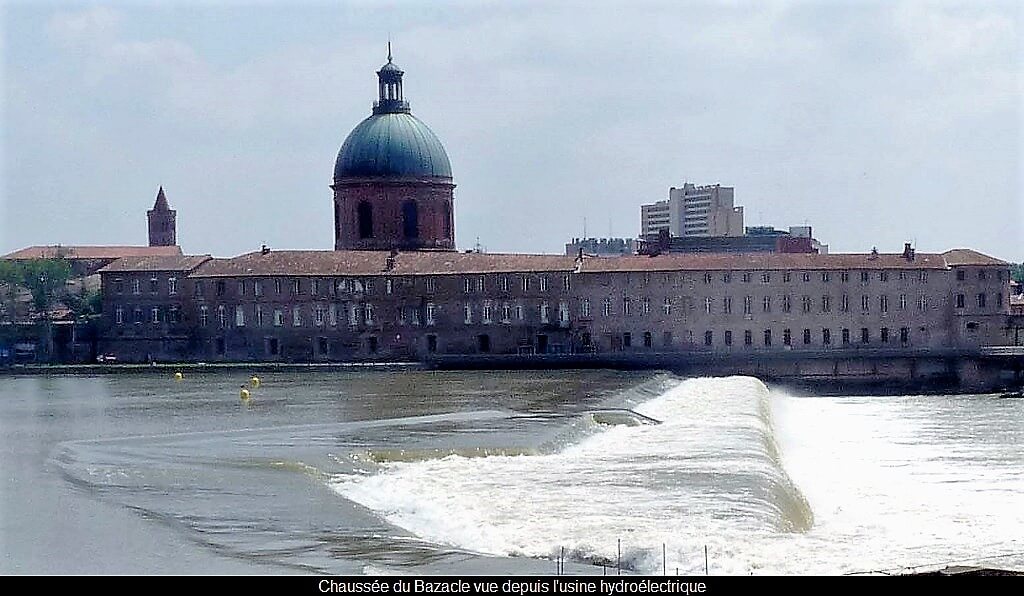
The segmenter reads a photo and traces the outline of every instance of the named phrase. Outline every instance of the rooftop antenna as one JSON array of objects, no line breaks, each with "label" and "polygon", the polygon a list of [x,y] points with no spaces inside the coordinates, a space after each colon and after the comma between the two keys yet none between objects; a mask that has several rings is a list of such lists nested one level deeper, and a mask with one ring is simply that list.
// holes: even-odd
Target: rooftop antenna
[{"label": "rooftop antenna", "polygon": [[583,239],[585,240],[587,236],[587,219],[584,215],[583,222]]},{"label": "rooftop antenna", "polygon": [[392,62],[392,54],[391,43],[390,34],[389,32],[388,39],[388,63]]}]

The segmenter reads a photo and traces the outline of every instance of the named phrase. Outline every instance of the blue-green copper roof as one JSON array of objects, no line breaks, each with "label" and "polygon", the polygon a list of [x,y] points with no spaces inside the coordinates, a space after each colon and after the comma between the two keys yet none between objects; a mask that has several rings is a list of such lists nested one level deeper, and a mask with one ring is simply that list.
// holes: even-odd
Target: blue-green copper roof
[{"label": "blue-green copper roof", "polygon": [[337,157],[334,178],[402,176],[438,177],[451,178],[450,162],[442,144],[428,126],[407,112],[374,114],[359,124],[346,138]]}]

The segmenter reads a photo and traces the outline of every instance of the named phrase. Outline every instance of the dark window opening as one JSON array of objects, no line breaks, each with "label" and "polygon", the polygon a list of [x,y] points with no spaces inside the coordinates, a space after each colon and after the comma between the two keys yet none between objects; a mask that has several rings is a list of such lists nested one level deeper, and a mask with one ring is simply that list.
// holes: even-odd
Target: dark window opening
[{"label": "dark window opening", "polygon": [[481,353],[486,353],[490,352],[490,340],[489,335],[485,334],[478,335],[478,348]]},{"label": "dark window opening", "polygon": [[732,344],[732,331],[728,330],[724,332],[724,342],[726,346],[731,346]]},{"label": "dark window opening", "polygon": [[217,338],[215,342],[215,349],[217,355],[225,355],[226,347],[224,338]]},{"label": "dark window opening", "polygon": [[770,329],[766,329],[764,332],[764,345],[768,347],[772,346],[772,333]]},{"label": "dark window opening", "polygon": [[373,224],[372,207],[368,202],[364,201],[359,204],[357,210],[359,235],[360,239],[373,238]]},{"label": "dark window opening", "polygon": [[804,329],[803,332],[803,343],[806,344],[810,344],[811,342],[811,333],[810,329]]},{"label": "dark window opening", "polygon": [[744,333],[744,345],[747,346],[751,346],[752,344],[752,332],[749,330],[745,330]]},{"label": "dark window opening", "polygon": [[318,337],[318,351],[319,355],[327,355],[329,351],[328,340],[326,337]]},{"label": "dark window opening", "polygon": [[378,337],[372,337],[367,338],[367,348],[369,353],[374,354],[378,351]]},{"label": "dark window opening", "polygon": [[713,332],[709,330],[705,332],[704,337],[704,345],[709,346],[711,346],[713,342]]},{"label": "dark window opening", "polygon": [[267,351],[269,355],[275,356],[279,354],[279,340],[276,338],[269,338],[267,341]]},{"label": "dark window opening", "polygon": [[427,350],[429,353],[433,353],[437,352],[437,336],[432,334],[427,336]]},{"label": "dark window opening", "polygon": [[627,332],[623,334],[622,339],[623,347],[626,348],[631,347],[631,333]]},{"label": "dark window opening", "polygon": [[452,229],[451,212],[450,205],[445,201],[443,209],[443,217],[444,239],[450,239],[452,235]]},{"label": "dark window opening", "polygon": [[548,336],[542,334],[537,336],[537,352],[542,354],[547,352],[548,344]]},{"label": "dark window opening", "polygon": [[581,342],[584,347],[590,347],[592,342],[591,336],[589,332],[584,332],[581,337]]},{"label": "dark window opening", "polygon": [[644,347],[652,347],[653,341],[651,332],[644,332],[643,337],[643,343]]},{"label": "dark window opening", "polygon": [[416,201],[411,200],[404,202],[402,207],[403,227],[404,237],[408,239],[414,239],[419,237],[418,220],[418,207]]}]

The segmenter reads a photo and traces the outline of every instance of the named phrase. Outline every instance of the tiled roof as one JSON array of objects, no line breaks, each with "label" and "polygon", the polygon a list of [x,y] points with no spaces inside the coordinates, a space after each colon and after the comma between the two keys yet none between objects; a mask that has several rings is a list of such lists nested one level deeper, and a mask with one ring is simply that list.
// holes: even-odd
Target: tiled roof
[{"label": "tiled roof", "polygon": [[676,253],[654,256],[632,256],[608,258],[586,258],[581,271],[589,273],[611,271],[652,271],[763,270],[831,270],[854,269],[944,269],[948,266],[942,254],[916,254],[913,260],[908,260],[901,254],[871,254],[761,253]]},{"label": "tiled roof", "polygon": [[187,272],[194,269],[203,263],[211,259],[210,255],[180,255],[178,256],[155,256],[125,257],[117,260],[100,269],[99,273],[151,271],[180,271]]},{"label": "tiled roof", "polygon": [[1006,262],[970,249],[953,249],[942,254],[948,265],[952,266],[957,265],[1009,265]]},{"label": "tiled roof", "polygon": [[193,277],[246,276],[314,276],[387,274],[394,275],[468,274],[499,272],[569,271],[574,268],[574,258],[557,255],[530,255],[463,253],[451,251],[431,251],[401,252],[394,256],[390,267],[391,252],[383,251],[271,251],[266,254],[259,252],[248,253],[237,257],[207,261],[193,273]]},{"label": "tiled roof", "polygon": [[4,255],[4,259],[37,259],[41,258],[94,259],[152,256],[177,256],[182,254],[181,248],[177,246],[75,246],[53,245],[51,246],[32,246]]}]

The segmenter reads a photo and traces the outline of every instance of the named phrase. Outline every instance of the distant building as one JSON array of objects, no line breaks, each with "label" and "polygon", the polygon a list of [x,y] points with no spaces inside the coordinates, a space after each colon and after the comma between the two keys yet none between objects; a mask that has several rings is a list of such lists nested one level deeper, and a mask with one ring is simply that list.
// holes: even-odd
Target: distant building
[{"label": "distant building", "polygon": [[663,230],[658,234],[643,238],[639,244],[637,252],[641,254],[686,253],[806,253],[828,254],[828,246],[819,242],[811,236],[811,228],[807,226],[790,227],[789,231],[775,229],[770,226],[746,227],[746,234],[739,236],[706,236],[672,237]]},{"label": "distant building", "polygon": [[613,257],[637,254],[639,243],[636,239],[628,238],[575,238],[565,245],[565,255],[570,256],[576,256],[582,251],[584,255],[603,257]]},{"label": "distant building", "polygon": [[176,211],[170,208],[163,189],[161,185],[153,209],[147,212],[149,246],[177,246],[176,231]]},{"label": "distant building", "polygon": [[744,232],[743,215],[743,208],[734,206],[734,188],[717,185],[696,186],[690,183],[685,183],[682,188],[671,187],[667,200],[641,206],[641,237],[655,236],[662,230],[666,230],[671,237],[743,236]]}]

